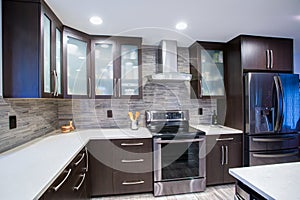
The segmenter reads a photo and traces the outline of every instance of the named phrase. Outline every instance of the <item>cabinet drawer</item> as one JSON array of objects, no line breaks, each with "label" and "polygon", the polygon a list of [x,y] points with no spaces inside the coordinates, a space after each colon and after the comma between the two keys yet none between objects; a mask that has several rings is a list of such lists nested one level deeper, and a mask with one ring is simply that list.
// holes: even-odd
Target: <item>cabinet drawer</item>
[{"label": "cabinet drawer", "polygon": [[128,151],[128,152],[143,153],[151,152],[152,150],[152,139],[123,139],[121,140],[112,140],[112,141],[116,146],[116,148],[114,148],[118,150],[121,149]]},{"label": "cabinet drawer", "polygon": [[73,167],[73,170],[75,173],[80,172],[78,173],[85,172],[88,170],[88,155],[86,150],[85,148],[79,152],[73,160],[70,165]]},{"label": "cabinet drawer", "polygon": [[117,194],[131,193],[144,192],[148,192],[152,191],[153,184],[152,179],[152,172],[139,174],[128,173],[118,172],[114,172],[113,175],[114,193]]},{"label": "cabinet drawer", "polygon": [[151,152],[147,153],[139,153],[127,152],[123,150],[123,152],[119,152],[119,153],[114,155],[114,159],[113,163],[114,169],[124,172],[131,173],[141,173],[148,172],[152,171],[152,154]]}]

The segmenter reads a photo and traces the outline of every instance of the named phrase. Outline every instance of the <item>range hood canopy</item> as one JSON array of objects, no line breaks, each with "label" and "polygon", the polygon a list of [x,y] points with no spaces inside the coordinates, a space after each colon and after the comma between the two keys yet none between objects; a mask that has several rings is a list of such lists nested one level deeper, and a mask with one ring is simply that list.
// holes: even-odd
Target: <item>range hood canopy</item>
[{"label": "range hood canopy", "polygon": [[162,40],[160,43],[158,51],[158,66],[157,73],[153,75],[148,76],[149,81],[190,81],[192,76],[191,74],[178,72],[177,55],[177,41],[173,40]]}]

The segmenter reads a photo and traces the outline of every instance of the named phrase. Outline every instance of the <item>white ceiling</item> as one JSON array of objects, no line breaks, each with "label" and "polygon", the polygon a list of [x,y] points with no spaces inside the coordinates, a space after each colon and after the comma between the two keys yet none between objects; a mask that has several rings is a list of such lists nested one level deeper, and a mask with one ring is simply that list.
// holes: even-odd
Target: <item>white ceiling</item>
[{"label": "white ceiling", "polygon": [[[62,21],[66,25],[90,34],[109,35],[138,36],[143,37],[143,44],[158,44],[161,39],[177,39],[179,46],[188,46],[196,40],[215,41],[221,41],[225,42],[240,34],[248,34],[270,36],[288,37],[295,39],[295,51],[300,53],[300,0],[183,0],[179,1],[169,0],[45,0],[48,4]],[[103,20],[103,24],[98,26],[90,24],[89,18],[95,15],[100,16]],[[181,31],[176,31],[175,24],[179,21],[185,21],[188,25],[188,29]]]}]

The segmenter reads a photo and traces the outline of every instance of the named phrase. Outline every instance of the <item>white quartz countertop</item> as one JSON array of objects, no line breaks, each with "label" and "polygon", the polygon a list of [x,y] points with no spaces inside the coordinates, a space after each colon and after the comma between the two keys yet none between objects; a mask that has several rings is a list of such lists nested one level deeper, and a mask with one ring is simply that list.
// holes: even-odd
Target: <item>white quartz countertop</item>
[{"label": "white quartz countertop", "polygon": [[122,129],[100,129],[82,130],[64,134],[54,134],[38,139],[9,151],[0,154],[0,199],[6,199],[4,200],[14,199],[18,200],[35,199],[39,198],[59,175],[63,170],[87,143],[90,139],[123,139],[146,138],[152,138],[151,133],[145,128],[139,128],[138,130]]},{"label": "white quartz countertop", "polygon": [[191,124],[190,126],[194,128],[205,132],[207,136],[208,135],[212,135],[227,134],[239,134],[244,133],[241,130],[235,129],[228,127],[220,125],[195,125]]},{"label": "white quartz countertop", "polygon": [[272,199],[281,200],[300,200],[300,193],[299,189],[300,183],[300,162],[295,162],[293,163],[289,163],[268,165],[258,166],[239,168],[229,169],[229,173],[234,177],[255,191],[262,196],[267,199],[274,200]]}]

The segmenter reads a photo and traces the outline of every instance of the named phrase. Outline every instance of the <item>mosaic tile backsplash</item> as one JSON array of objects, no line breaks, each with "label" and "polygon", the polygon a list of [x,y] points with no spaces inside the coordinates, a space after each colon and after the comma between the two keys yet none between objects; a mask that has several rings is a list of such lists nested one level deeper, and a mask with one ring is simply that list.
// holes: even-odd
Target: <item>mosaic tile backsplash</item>
[{"label": "mosaic tile backsplash", "polygon": [[[144,117],[145,110],[157,110],[180,109],[189,110],[190,116],[190,124],[196,124],[203,123],[207,124],[211,122],[211,116],[213,112],[217,107],[217,102],[213,99],[200,100],[194,99],[190,99],[190,91],[189,84],[184,82],[155,83],[147,80],[146,76],[155,73],[157,66],[157,47],[153,46],[143,46],[142,52],[143,94],[143,99],[135,100],[131,99],[125,100],[111,99],[107,100],[101,99],[6,99],[0,99],[0,126],[1,130],[0,135],[0,152],[8,150],[31,140],[42,136],[52,131],[57,129],[62,125],[67,124],[69,120],[73,120],[77,129],[112,127],[129,127],[130,122],[128,116],[129,111],[135,112],[137,111],[141,112],[139,126],[144,126],[145,116]],[[185,72],[189,73],[189,56],[188,49],[179,47],[178,50],[178,68],[180,72]],[[9,126],[8,119],[10,115],[17,115],[17,128],[9,131]],[[113,118],[107,118],[107,110],[112,110]],[[198,108],[203,108],[203,114],[198,116]]]}]

